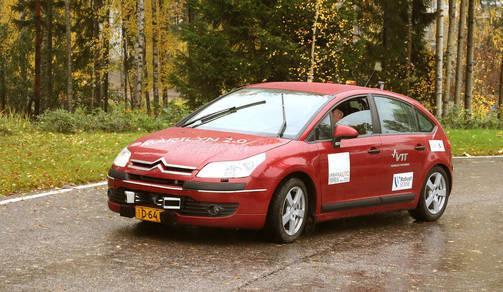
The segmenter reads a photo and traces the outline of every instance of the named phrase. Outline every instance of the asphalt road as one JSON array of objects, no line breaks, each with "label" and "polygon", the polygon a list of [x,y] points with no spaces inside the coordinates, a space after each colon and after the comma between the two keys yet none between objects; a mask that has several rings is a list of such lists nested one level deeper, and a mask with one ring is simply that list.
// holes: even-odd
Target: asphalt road
[{"label": "asphalt road", "polygon": [[32,290],[88,290],[125,291],[133,289],[142,290],[290,290],[446,290],[503,290],[503,158],[489,159],[464,159],[455,161],[455,186],[446,211],[440,221],[432,223],[415,223],[405,211],[336,221],[318,225],[316,231],[303,237],[294,244],[280,245],[269,243],[259,232],[161,226],[143,223],[121,217],[107,210],[104,187],[76,191],[0,206],[0,291]]}]

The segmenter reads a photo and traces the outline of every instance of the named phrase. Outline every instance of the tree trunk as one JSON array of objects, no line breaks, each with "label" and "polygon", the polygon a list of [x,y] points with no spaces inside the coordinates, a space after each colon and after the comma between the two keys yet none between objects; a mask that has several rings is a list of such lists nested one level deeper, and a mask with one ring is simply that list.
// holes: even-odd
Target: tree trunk
[{"label": "tree trunk", "polygon": [[144,91],[145,101],[147,113],[149,116],[151,113],[151,106],[150,93],[148,83],[148,75],[149,77],[148,71],[148,67],[146,64],[146,49],[144,49],[143,52],[144,54],[143,59],[145,63],[143,65],[145,70],[144,73]]},{"label": "tree trunk", "polygon": [[503,119],[503,55],[501,55],[500,64],[500,73],[499,88],[499,92],[498,111],[498,116],[502,121]]},{"label": "tree trunk", "polygon": [[437,4],[436,35],[436,73],[435,95],[436,97],[435,103],[436,109],[436,115],[439,119],[442,115],[442,94],[443,72],[443,40],[444,36],[443,9],[443,0],[437,0]]},{"label": "tree trunk", "polygon": [[96,4],[97,0],[91,0],[92,11],[93,15],[92,34],[92,46],[93,60],[91,78],[92,79],[91,83],[92,89],[90,105],[91,109],[94,109],[95,100],[99,100],[99,83],[98,68],[99,64],[98,61],[99,56],[98,53],[98,40],[99,20],[97,16],[97,10],[100,8]]},{"label": "tree trunk", "polygon": [[102,79],[102,84],[103,92],[102,96],[103,100],[103,109],[106,113],[108,110],[109,88],[109,67],[110,59],[109,61],[110,41],[111,30],[110,19],[110,7],[111,3],[107,0],[105,3],[107,9],[102,21],[102,27],[104,27],[102,35],[102,45],[103,49],[102,54],[103,52],[102,59],[103,66]]},{"label": "tree trunk", "polygon": [[158,85],[159,77],[159,57],[158,38],[159,30],[157,20],[157,0],[151,0],[152,12],[152,48],[153,60],[152,58],[153,71],[152,88],[153,92],[154,112],[155,116],[158,116],[160,107],[159,100],[159,83]]},{"label": "tree trunk", "polygon": [[6,96],[6,79],[5,77],[6,73],[4,67],[5,69],[5,66],[3,62],[1,63],[0,64],[0,111],[2,111],[6,109],[6,103],[7,105]]},{"label": "tree trunk", "polygon": [[312,28],[312,41],[311,45],[310,62],[310,66],[307,78],[307,82],[312,82],[314,78],[314,72],[316,60],[315,59],[316,36],[317,32],[317,27],[321,2],[320,0],[316,0],[315,9],[315,13],[314,20]]},{"label": "tree trunk", "polygon": [[451,87],[452,73],[452,65],[455,42],[456,10],[456,0],[449,0],[449,22],[447,46],[446,57],[446,63],[445,88],[443,96],[443,113],[444,117],[448,114],[449,108],[452,101],[450,91]]},{"label": "tree trunk", "polygon": [[168,89],[167,85],[164,89],[163,96],[163,107],[166,108],[167,108],[169,100]]},{"label": "tree trunk", "polygon": [[466,56],[467,64],[466,70],[465,89],[465,109],[469,117],[471,117],[472,111],[472,94],[473,84],[472,86],[473,78],[473,64],[474,62],[473,57],[474,35],[475,18],[474,16],[475,10],[474,4],[475,6],[474,0],[468,0],[468,18],[467,41],[467,58]]},{"label": "tree trunk", "polygon": [[137,38],[135,54],[136,54],[136,69],[137,73],[136,80],[136,89],[135,93],[134,100],[135,107],[139,106],[141,98],[143,92],[144,82],[144,48],[145,44],[144,21],[144,0],[137,0]]},{"label": "tree trunk", "polygon": [[407,56],[406,63],[407,61],[406,68],[406,85],[407,90],[408,94],[410,90],[410,85],[411,77],[413,69],[412,59],[413,49],[413,0],[409,0],[407,3],[408,7],[407,12],[408,23],[407,28]]},{"label": "tree trunk", "polygon": [[41,48],[42,40],[41,17],[41,0],[35,0],[35,61],[35,69],[34,88],[33,99],[29,103],[29,112],[31,113],[32,101],[34,104],[34,110],[33,114],[37,117],[40,113],[41,90]]},{"label": "tree trunk", "polygon": [[122,45],[122,82],[121,87],[122,89],[125,109],[129,108],[128,107],[128,73],[129,75],[128,66],[128,53],[127,32],[125,22],[126,18],[124,14],[125,12],[123,5],[123,1],[121,1],[121,25],[122,39],[121,37]]},{"label": "tree trunk", "polygon": [[461,91],[463,80],[463,68],[462,64],[463,58],[462,59],[464,45],[465,33],[466,11],[466,0],[461,0],[460,5],[460,10],[458,30],[458,40],[456,62],[456,66],[455,87],[454,100],[456,108],[459,109],[462,107],[461,102]]},{"label": "tree trunk", "polygon": [[72,69],[72,59],[71,36],[71,19],[70,0],[65,0],[65,15],[66,37],[66,45],[67,77],[67,109],[71,112],[73,109],[73,92]]},{"label": "tree trunk", "polygon": [[58,103],[57,97],[54,96],[53,91],[53,64],[52,60],[53,54],[53,17],[52,0],[45,0],[45,13],[46,17],[45,22],[45,45],[43,55],[43,72],[42,76],[43,80],[42,84],[43,92],[41,98],[45,100],[45,107],[50,108],[55,107]]}]

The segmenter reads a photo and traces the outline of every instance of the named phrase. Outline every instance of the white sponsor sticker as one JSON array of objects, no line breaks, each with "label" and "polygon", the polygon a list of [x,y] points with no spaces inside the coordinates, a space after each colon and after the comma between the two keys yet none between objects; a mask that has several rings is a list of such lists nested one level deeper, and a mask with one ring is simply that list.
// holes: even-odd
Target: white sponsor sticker
[{"label": "white sponsor sticker", "polygon": [[445,149],[444,144],[442,140],[429,140],[429,143],[431,152],[445,152]]},{"label": "white sponsor sticker", "polygon": [[329,185],[334,184],[345,183],[350,182],[350,161],[349,152],[342,152],[344,153],[328,154],[328,164],[329,169],[328,182]]},{"label": "white sponsor sticker", "polygon": [[403,190],[410,189],[412,188],[413,180],[413,172],[409,172],[405,173],[398,173],[393,175],[392,190],[393,191]]}]

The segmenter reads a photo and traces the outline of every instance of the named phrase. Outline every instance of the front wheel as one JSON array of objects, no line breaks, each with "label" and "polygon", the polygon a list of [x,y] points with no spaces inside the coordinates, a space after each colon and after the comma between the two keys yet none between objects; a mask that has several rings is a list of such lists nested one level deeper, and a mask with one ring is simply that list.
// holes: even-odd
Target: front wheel
[{"label": "front wheel", "polygon": [[306,225],[308,214],[308,195],[306,187],[303,181],[297,178],[291,178],[281,185],[276,192],[270,207],[269,227],[275,240],[282,243],[289,243],[295,241],[302,233]]},{"label": "front wheel", "polygon": [[409,211],[410,215],[417,220],[422,221],[434,221],[440,218],[444,212],[446,208],[450,192],[450,188],[449,179],[444,169],[436,165],[428,174],[423,186],[421,195],[416,209]]}]

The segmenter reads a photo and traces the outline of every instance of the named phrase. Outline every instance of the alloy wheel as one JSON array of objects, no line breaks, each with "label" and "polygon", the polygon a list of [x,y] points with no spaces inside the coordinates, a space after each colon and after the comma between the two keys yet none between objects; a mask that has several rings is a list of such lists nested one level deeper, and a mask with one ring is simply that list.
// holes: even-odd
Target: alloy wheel
[{"label": "alloy wheel", "polygon": [[424,195],[425,201],[425,205],[429,212],[433,215],[439,214],[443,208],[446,201],[447,190],[446,181],[443,175],[439,172],[435,172],[430,175],[427,181]]},{"label": "alloy wheel", "polygon": [[290,188],[285,198],[283,203],[282,214],[282,225],[284,230],[288,235],[292,236],[296,234],[300,229],[303,223],[306,213],[306,199],[305,194],[301,188],[297,186]]}]

